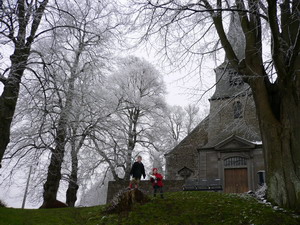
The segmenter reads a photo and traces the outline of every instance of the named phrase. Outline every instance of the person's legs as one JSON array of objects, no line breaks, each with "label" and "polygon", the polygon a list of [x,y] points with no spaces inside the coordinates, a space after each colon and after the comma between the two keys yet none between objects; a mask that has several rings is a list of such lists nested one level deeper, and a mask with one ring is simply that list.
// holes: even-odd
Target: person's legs
[{"label": "person's legs", "polygon": [[135,188],[137,189],[139,185],[140,181],[140,179],[136,178],[135,179]]},{"label": "person's legs", "polygon": [[128,189],[132,189],[133,182],[134,181],[130,180]]},{"label": "person's legs", "polygon": [[164,198],[163,193],[163,187],[159,187],[160,191],[161,198]]},{"label": "person's legs", "polygon": [[137,182],[136,178],[133,177],[130,181],[129,188],[130,189],[132,189],[134,185],[136,186],[137,185],[136,182]]},{"label": "person's legs", "polygon": [[154,188],[154,197],[156,197],[157,189],[160,188],[156,185],[152,188]]}]

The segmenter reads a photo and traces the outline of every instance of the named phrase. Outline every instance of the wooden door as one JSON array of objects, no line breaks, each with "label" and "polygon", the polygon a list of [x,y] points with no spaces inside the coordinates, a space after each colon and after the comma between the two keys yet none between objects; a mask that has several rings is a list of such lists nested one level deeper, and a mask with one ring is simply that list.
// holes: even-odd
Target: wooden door
[{"label": "wooden door", "polygon": [[248,185],[248,181],[247,168],[236,168],[232,169],[225,169],[224,173],[225,179],[225,187],[224,192],[227,193],[243,193],[249,191]]}]

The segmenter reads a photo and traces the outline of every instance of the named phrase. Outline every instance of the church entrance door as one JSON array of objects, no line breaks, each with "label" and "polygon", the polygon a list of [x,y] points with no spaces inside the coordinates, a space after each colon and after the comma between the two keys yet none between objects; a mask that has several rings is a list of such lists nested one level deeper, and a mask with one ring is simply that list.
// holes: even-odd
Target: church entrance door
[{"label": "church entrance door", "polygon": [[246,192],[249,190],[248,187],[248,181],[247,168],[232,168],[230,169],[225,169],[224,173],[225,179],[225,187],[224,192],[227,193],[241,193]]}]

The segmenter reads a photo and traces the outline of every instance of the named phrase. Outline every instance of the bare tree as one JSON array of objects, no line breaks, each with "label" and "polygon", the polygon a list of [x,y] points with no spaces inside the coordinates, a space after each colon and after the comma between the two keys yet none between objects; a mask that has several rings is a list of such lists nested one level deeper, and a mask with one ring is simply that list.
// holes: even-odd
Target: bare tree
[{"label": "bare tree", "polygon": [[180,106],[174,106],[170,108],[168,114],[167,113],[169,132],[170,132],[174,142],[174,146],[177,145],[182,138],[182,137],[186,135],[186,133],[184,133],[184,119],[186,115],[186,113],[182,107]]},{"label": "bare tree", "polygon": [[200,108],[195,105],[190,104],[183,108],[186,112],[186,117],[187,117],[185,122],[185,126],[187,135],[200,123],[200,119],[201,119],[199,114]]},{"label": "bare tree", "polygon": [[[167,54],[173,51],[173,56],[179,55],[181,61],[192,55],[196,56],[208,54],[213,51],[223,49],[230,66],[236,70],[242,77],[244,81],[250,85],[256,106],[264,148],[265,163],[267,171],[268,199],[281,206],[299,209],[300,199],[298,194],[300,190],[300,163],[299,146],[300,134],[299,130],[300,118],[300,106],[299,102],[300,92],[300,76],[299,72],[300,62],[300,38],[299,34],[300,26],[300,19],[299,15],[300,5],[298,0],[286,0],[280,1],[266,0],[253,0],[217,1],[201,0],[190,2],[166,1],[140,1],[138,6],[143,8],[144,12],[139,14],[142,24],[147,26],[147,35],[161,35]],[[228,26],[229,16],[236,11],[240,22],[235,32],[241,31],[239,38],[232,42],[225,31]],[[218,40],[214,34],[215,30],[218,35]],[[217,44],[221,42],[221,47]]]},{"label": "bare tree", "polygon": [[198,114],[199,110],[199,109],[196,105],[192,105],[190,104],[184,107],[178,106],[170,106],[167,111],[165,116],[166,118],[166,125],[168,128],[168,132],[172,138],[173,147],[175,147],[185,136],[189,134],[196,125],[200,122],[200,118]]},{"label": "bare tree", "polygon": [[2,70],[0,73],[0,82],[5,86],[0,97],[0,161],[1,164],[2,159],[10,138],[10,128],[15,111],[18,98],[21,80],[25,71],[29,57],[31,53],[31,48],[33,43],[39,35],[38,30],[46,7],[48,3],[48,0],[40,1],[26,1],[22,0],[14,1],[7,0],[2,2],[1,7],[0,21],[1,25],[0,35],[1,45],[9,45],[13,48],[13,52],[10,58],[10,65]]},{"label": "bare tree", "polygon": [[199,109],[196,105],[191,105],[191,104],[184,107],[178,106],[169,106],[165,108],[161,115],[156,115],[155,122],[151,125],[152,129],[147,131],[147,138],[149,141],[145,145],[149,151],[150,159],[154,168],[158,168],[162,172],[165,164],[164,159],[164,154],[173,149],[185,136],[189,134],[194,127],[200,122]]}]

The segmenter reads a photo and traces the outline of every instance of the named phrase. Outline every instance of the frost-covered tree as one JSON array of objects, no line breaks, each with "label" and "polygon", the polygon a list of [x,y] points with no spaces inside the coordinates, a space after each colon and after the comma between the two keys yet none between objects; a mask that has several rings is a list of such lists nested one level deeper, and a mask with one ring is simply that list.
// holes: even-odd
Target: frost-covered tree
[{"label": "frost-covered tree", "polygon": [[[95,4],[88,0],[83,2],[71,1],[61,1],[56,4],[57,11],[47,18],[48,35],[43,38],[40,43],[35,45],[34,50],[36,58],[31,58],[31,62],[36,62],[31,68],[32,73],[25,74],[23,80],[24,86],[22,100],[28,104],[19,103],[15,123],[18,128],[28,128],[23,134],[15,128],[10,150],[6,157],[23,156],[19,161],[30,158],[32,152],[38,152],[43,155],[47,154],[50,159],[47,176],[43,175],[44,191],[44,206],[55,199],[62,178],[68,182],[67,201],[71,207],[75,204],[78,185],[78,170],[80,163],[77,156],[84,145],[86,137],[96,123],[104,116],[105,112],[92,104],[101,105],[101,96],[96,96],[95,92],[101,85],[101,78],[106,70],[104,66],[110,57],[113,48],[107,49],[108,43],[112,43],[118,35],[117,28],[120,24],[117,18],[118,14],[113,4],[105,1]],[[44,156],[42,162],[43,166],[47,161]]]},{"label": "frost-covered tree", "polygon": [[142,143],[149,142],[145,135],[147,130],[152,129],[151,126],[156,115],[160,113],[165,106],[164,93],[165,95],[165,86],[161,75],[155,67],[145,60],[132,56],[120,59],[116,70],[108,79],[109,100],[112,105],[116,105],[117,109],[116,113],[112,114],[109,129],[107,132],[106,143],[102,142],[103,146],[100,148],[104,148],[109,143],[110,152],[113,153],[110,157],[115,157],[108,160],[114,161],[114,164],[121,169],[119,177],[123,177],[128,180],[134,154],[134,152],[137,152]]},{"label": "frost-covered tree", "polygon": [[101,67],[105,60],[99,61],[104,56],[108,49],[104,46],[108,43],[118,21],[112,21],[114,16],[114,6],[104,0],[101,4],[95,4],[88,0],[82,2],[76,2],[63,1],[60,8],[69,13],[63,15],[56,24],[62,23],[70,26],[70,28],[58,29],[54,32],[55,41],[52,47],[53,53],[56,57],[55,62],[51,64],[51,72],[57,77],[65,82],[59,84],[63,90],[55,89],[57,96],[59,113],[55,131],[54,146],[51,150],[51,157],[46,181],[44,185],[44,202],[42,206],[47,206],[51,201],[55,200],[61,178],[61,169],[67,145],[70,144],[71,148],[71,173],[67,193],[67,202],[70,206],[74,206],[78,187],[77,180],[78,161],[77,155],[83,144],[84,140],[90,131],[90,125],[88,121],[84,121],[86,114],[85,108],[76,108],[76,98],[80,99],[82,94],[80,86],[84,84],[83,76],[92,75],[101,76]]}]

